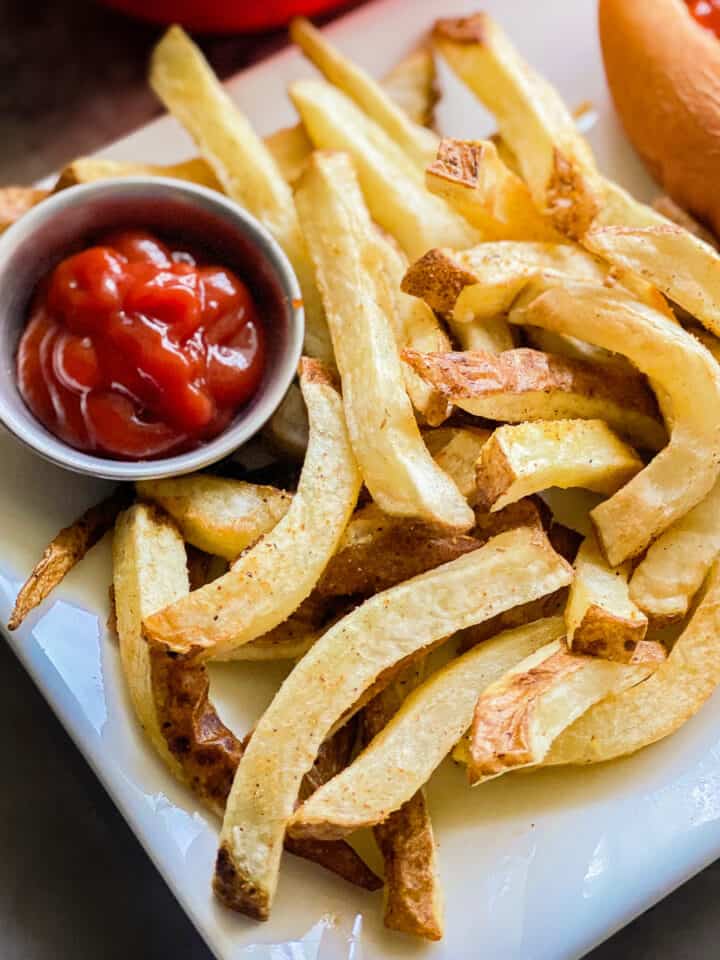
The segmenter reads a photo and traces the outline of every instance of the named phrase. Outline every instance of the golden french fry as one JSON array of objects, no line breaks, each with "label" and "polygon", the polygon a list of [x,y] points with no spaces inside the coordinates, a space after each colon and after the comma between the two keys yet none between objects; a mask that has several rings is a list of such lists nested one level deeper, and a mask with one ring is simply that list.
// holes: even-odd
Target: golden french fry
[{"label": "golden french fry", "polygon": [[630,597],[628,582],[631,567],[627,563],[612,569],[600,552],[595,536],[591,534],[583,541],[574,563],[575,574],[565,613],[568,646],[574,652],[588,654],[622,662],[631,661],[639,642],[644,639],[648,625],[647,618]]},{"label": "golden french fry", "polygon": [[0,187],[0,234],[25,213],[48,196],[50,191],[38,188],[17,186]]},{"label": "golden french fry", "polygon": [[159,176],[184,180],[222,192],[222,187],[211,166],[201,156],[177,163],[164,165],[110,160],[90,156],[78,158],[63,168],[54,187],[53,193],[74,185],[108,179],[135,176]]},{"label": "golden french fry", "polygon": [[580,487],[607,494],[613,493],[625,484],[643,468],[643,463],[632,448],[618,438],[602,420],[583,420],[579,419],[521,423],[497,428],[482,448],[477,465],[477,499],[481,506],[495,511],[523,498],[551,487]]},{"label": "golden french fry", "polygon": [[383,79],[382,87],[413,122],[431,128],[433,124],[435,106],[439,98],[439,92],[436,85],[436,70],[435,61],[431,48],[423,45],[409,54],[396,64]]},{"label": "golden french fry", "polygon": [[329,630],[298,663],[259,722],[236,774],[223,826],[214,889],[224,903],[257,918],[267,917],[275,893],[283,835],[291,818],[302,777],[311,764],[324,737],[380,675],[398,663],[418,656],[450,633],[493,616],[501,610],[552,591],[570,582],[571,569],[550,547],[544,536],[527,528],[504,533],[477,550],[370,599]]},{"label": "golden french fry", "polygon": [[357,500],[361,479],[350,444],[342,410],[342,400],[321,362],[304,359],[301,364],[301,384],[310,419],[310,440],[298,489],[286,514],[260,542],[244,553],[225,576],[147,618],[144,625],[145,633],[150,641],[173,651],[205,658],[227,655],[232,650],[267,633],[287,618],[311,592],[328,561],[335,551]]},{"label": "golden french fry", "polygon": [[479,13],[464,19],[441,20],[436,23],[432,40],[453,69],[496,118],[501,136],[515,155],[538,209],[549,216],[562,233],[575,237],[580,236],[601,207],[602,201],[595,164],[589,147],[578,131],[574,119],[552,86],[523,60],[498,25],[486,13]]},{"label": "golden french fry", "polygon": [[99,540],[112,528],[119,513],[129,505],[130,497],[128,489],[120,487],[109,497],[85,511],[78,520],[60,531],[48,545],[18,593],[8,624],[9,631],[17,629],[30,612],[42,603],[72,569]]},{"label": "golden french fry", "polygon": [[314,262],[342,382],[344,409],[350,437],[364,481],[378,505],[388,514],[419,517],[458,530],[468,529],[473,523],[472,512],[452,480],[433,461],[424,444],[404,386],[403,375],[393,335],[394,298],[383,267],[383,257],[349,158],[344,154],[314,154],[297,188],[296,201],[302,227]]},{"label": "golden french fry", "polygon": [[481,233],[486,240],[505,240],[551,242],[563,242],[564,238],[535,206],[526,183],[503,163],[493,141],[465,141],[453,139],[443,139],[438,148],[437,156],[426,170],[425,180],[428,190],[443,199]]},{"label": "golden french fry", "polygon": [[718,241],[714,234],[704,226],[691,215],[672,200],[669,196],[664,195],[656,198],[652,203],[652,209],[668,220],[684,229],[718,250]]},{"label": "golden french fry", "polygon": [[205,474],[198,474],[180,477],[137,482],[136,487],[139,498],[157,503],[174,519],[186,540],[194,546],[208,553],[233,560],[273,528],[287,512],[292,501],[292,495],[273,487]]},{"label": "golden french fry", "polygon": [[707,579],[698,605],[688,624],[673,646],[667,658],[646,682],[597,704],[578,720],[556,740],[545,760],[545,764],[599,762],[636,751],[673,733],[697,712],[720,682],[720,645],[717,640],[720,629],[720,565],[716,561]]},{"label": "golden french fry", "polygon": [[663,447],[667,441],[667,433],[659,417],[656,401],[636,372],[630,375],[615,368],[599,370],[585,363],[524,348],[497,354],[478,351],[433,355],[404,350],[403,357],[422,376],[451,402],[471,414],[493,420],[512,422],[567,419],[603,419],[617,432],[641,448],[654,450]]},{"label": "golden french fry", "polygon": [[590,707],[609,696],[620,693],[647,679],[659,665],[656,660],[637,664],[624,664],[568,652],[564,639],[558,639],[544,646],[516,665],[482,692],[476,704],[469,739],[468,777],[473,786],[511,770],[541,764],[556,738]]},{"label": "golden french fry", "polygon": [[295,18],[290,25],[290,38],[320,71],[328,81],[348,96],[399,145],[411,160],[421,169],[434,157],[438,142],[438,136],[426,128],[413,122],[381,85],[329,43],[321,32],[305,18]]},{"label": "golden french fry", "polygon": [[429,451],[438,464],[455,482],[464,497],[473,504],[476,494],[476,464],[482,448],[491,434],[490,430],[478,427],[442,427],[424,432],[424,440]]},{"label": "golden french fry", "polygon": [[202,54],[180,27],[172,26],[153,51],[149,83],[165,105],[190,133],[228,195],[250,211],[263,223],[286,253],[297,275],[303,295],[306,322],[305,349],[308,354],[329,362],[332,358],[331,347],[311,266],[296,216],[291,190],[267,147],[253,130],[248,120],[231,101]]},{"label": "golden french fry", "polygon": [[[419,790],[384,822],[374,826],[374,835],[384,861],[386,880],[386,896],[384,922],[386,927],[433,941],[441,939],[443,934],[443,920],[442,897],[437,871],[435,843],[430,816],[423,790]],[[422,678],[423,664],[410,664],[405,671],[365,706],[362,715],[363,738],[366,745],[387,726],[409,695],[419,684]]]},{"label": "golden french fry", "polygon": [[295,812],[292,829],[310,835],[339,837],[384,821],[392,812],[401,808],[422,786],[470,725],[477,699],[486,687],[531,653],[565,634],[562,617],[554,617],[505,632],[479,645],[434,673],[410,695],[394,717],[347,769],[331,780]]},{"label": "golden french fry", "polygon": [[312,141],[318,149],[346,151],[353,158],[366,201],[373,219],[397,240],[410,258],[419,256],[432,246],[467,247],[479,239],[474,230],[442,201],[425,190],[422,173],[395,142],[371,119],[340,91],[321,81],[308,80],[295,82],[290,89],[290,94]]},{"label": "golden french fry", "polygon": [[696,506],[669,527],[650,547],[635,569],[630,582],[630,597],[656,624],[684,619],[692,602],[720,551],[720,483],[716,483],[706,497]]},{"label": "golden french fry", "polygon": [[693,337],[663,315],[619,290],[574,283],[551,289],[511,312],[510,321],[528,323],[585,339],[607,349],[618,349],[649,377],[670,428],[670,442],[641,472],[609,499],[594,508],[591,514],[602,550],[613,567],[640,553],[660,534],[709,494],[720,473],[720,425],[713,413],[720,401],[720,368],[707,350]]}]

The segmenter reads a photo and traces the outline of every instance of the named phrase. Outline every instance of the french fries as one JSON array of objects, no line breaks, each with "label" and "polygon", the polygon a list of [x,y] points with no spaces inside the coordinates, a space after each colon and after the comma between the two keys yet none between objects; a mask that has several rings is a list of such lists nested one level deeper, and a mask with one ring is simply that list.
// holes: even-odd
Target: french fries
[{"label": "french fries", "polygon": [[30,612],[40,605],[43,601],[95,544],[112,528],[119,513],[129,505],[131,498],[127,488],[119,488],[111,496],[90,508],[76,521],[59,532],[48,545],[17,595],[8,624],[9,631],[17,629]]},{"label": "french fries", "polygon": [[[564,635],[563,618],[556,617],[538,621],[498,635],[451,662],[433,674],[410,695],[393,718],[350,766],[321,789],[296,812],[290,831],[312,836],[341,837],[361,828],[383,822],[415,794],[469,727],[478,697],[486,687],[535,650]],[[393,771],[392,777],[387,776],[388,769]]]},{"label": "french fries", "polygon": [[364,113],[378,124],[421,170],[434,157],[438,142],[437,135],[411,120],[382,87],[362,69],[346,58],[326,40],[322,33],[305,18],[295,18],[290,25],[290,37],[330,83],[353,100]]},{"label": "french fries", "polygon": [[424,436],[426,446],[438,465],[453,479],[464,497],[474,504],[476,492],[476,463],[483,446],[491,434],[490,430],[478,427],[448,427],[425,431]]},{"label": "french fries", "polygon": [[684,619],[691,603],[720,551],[720,483],[716,483],[705,499],[667,529],[650,547],[635,569],[630,582],[630,597],[656,625]]},{"label": "french fries", "polygon": [[503,426],[496,429],[482,449],[477,464],[477,500],[480,505],[493,511],[501,509],[509,504],[550,487],[566,488],[576,486],[607,494],[613,493],[625,484],[643,468],[643,463],[632,448],[619,439],[602,420],[560,420]]},{"label": "french fries", "polygon": [[466,141],[444,138],[439,145],[436,158],[426,169],[425,182],[429,191],[444,200],[482,234],[486,240],[507,240],[563,243],[563,237],[555,229],[548,218],[542,215],[534,204],[528,188],[524,181],[507,167],[499,157],[496,145],[491,141]]},{"label": "french fries", "polygon": [[144,624],[145,635],[152,642],[176,652],[205,658],[222,655],[266,633],[287,618],[310,593],[337,546],[357,500],[361,480],[347,434],[340,396],[320,361],[304,359],[301,364],[301,384],[310,419],[310,441],[297,492],[287,513],[263,539],[237,561],[225,576],[147,618]]},{"label": "french fries", "polygon": [[646,682],[597,704],[561,735],[553,745],[544,762],[550,764],[599,762],[636,751],[671,734],[697,712],[720,682],[720,646],[717,641],[720,624],[720,565],[716,560],[705,583],[700,600],[689,622],[673,646],[666,660]]},{"label": "french fries", "polygon": [[436,23],[433,33],[434,44],[453,69],[496,118],[502,138],[514,153],[538,209],[550,216],[560,232],[573,237],[581,235],[600,209],[602,202],[597,173],[590,149],[578,132],[573,118],[554,89],[521,58],[502,30],[487,14],[479,13],[465,19],[441,20]]},{"label": "french fries", "polygon": [[366,201],[373,219],[397,240],[410,258],[418,257],[431,246],[465,247],[477,241],[477,233],[441,200],[425,191],[422,173],[403,151],[387,134],[340,91],[321,81],[296,81],[290,88],[291,98],[315,147],[322,150],[346,151],[353,159]]},{"label": "french fries", "polygon": [[[435,842],[424,790],[420,789],[382,823],[375,824],[374,835],[383,858],[386,877],[385,927],[434,941],[441,939],[443,934],[443,919],[442,898],[437,871]],[[422,678],[422,664],[411,664],[404,672],[365,706],[362,715],[362,731],[365,744],[371,742],[387,725]]]},{"label": "french fries", "polygon": [[574,652],[588,654],[622,662],[630,661],[639,643],[644,639],[648,625],[647,617],[631,599],[628,582],[630,571],[629,563],[612,569],[601,553],[593,534],[583,541],[574,563],[575,574],[565,612],[568,647]]},{"label": "french fries", "polygon": [[[225,904],[259,919],[268,915],[276,888],[282,839],[292,816],[301,778],[312,763],[320,743],[337,721],[348,713],[379,676],[400,662],[413,658],[454,631],[484,620],[506,608],[556,590],[570,581],[572,571],[537,531],[521,529],[500,535],[481,548],[370,599],[329,630],[298,663],[259,722],[237,772],[223,825],[215,877],[215,892]],[[302,822],[301,807],[292,824]]]},{"label": "french fries", "polygon": [[139,497],[157,503],[174,519],[186,540],[194,546],[211,554],[233,560],[270,530],[285,516],[292,502],[290,494],[270,486],[264,486],[203,474],[138,482],[136,486]]},{"label": "french fries", "polygon": [[451,402],[471,414],[491,420],[519,423],[526,421],[568,419],[603,419],[614,430],[640,448],[656,450],[666,445],[667,434],[660,420],[656,402],[639,376],[615,370],[598,370],[585,363],[524,348],[520,348],[497,354],[478,351],[443,354],[423,354],[406,348],[401,355],[416,371]]},{"label": "french fries", "polygon": [[382,82],[383,88],[414,123],[433,128],[434,110],[440,95],[436,83],[436,71],[435,60],[431,49],[427,46],[421,46],[411,52],[394,66],[384,78]]},{"label": "french fries", "polygon": [[670,427],[670,443],[639,473],[615,495],[597,506],[591,514],[603,552],[613,567],[641,553],[649,543],[703,499],[713,487],[720,471],[720,425],[711,413],[720,401],[720,369],[710,354],[696,339],[663,315],[621,291],[575,283],[551,289],[531,300],[525,307],[513,309],[510,321],[528,323],[585,339],[607,349],[617,348],[649,377]]},{"label": "french fries", "polygon": [[53,189],[54,192],[79,184],[114,178],[134,176],[159,176],[184,180],[222,192],[222,187],[211,166],[202,157],[195,157],[179,163],[165,165],[115,161],[94,157],[83,157],[75,160],[63,168]]},{"label": "french fries", "polygon": [[198,49],[179,26],[169,29],[154,50],[150,70],[150,85],[165,105],[190,133],[228,195],[250,211],[264,224],[285,252],[297,275],[303,295],[306,325],[305,349],[308,354],[328,362],[332,361],[332,353],[318,292],[313,279],[312,270],[297,220],[291,190],[270,152],[253,130],[249,122],[232,102]]},{"label": "french fries", "polygon": [[349,159],[343,154],[314,154],[298,186],[296,201],[302,227],[314,262],[342,382],[344,409],[351,442],[366,485],[377,503],[388,514],[420,517],[460,531],[472,526],[472,512],[452,480],[436,465],[425,447],[405,390],[390,318],[397,307],[382,269],[382,255]]},{"label": "french fries", "polygon": [[476,704],[469,739],[468,779],[473,786],[511,770],[540,764],[556,738],[590,707],[608,696],[619,693],[645,680],[658,666],[657,661],[634,664],[622,664],[569,652],[563,639],[557,639],[535,651],[483,691]]},{"label": "french fries", "polygon": [[0,234],[34,206],[50,194],[47,190],[32,187],[13,186],[0,188]]}]

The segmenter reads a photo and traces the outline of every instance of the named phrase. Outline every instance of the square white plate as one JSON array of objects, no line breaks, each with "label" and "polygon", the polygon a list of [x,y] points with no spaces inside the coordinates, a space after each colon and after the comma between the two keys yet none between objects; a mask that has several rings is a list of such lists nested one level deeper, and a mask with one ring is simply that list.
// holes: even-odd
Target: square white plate
[{"label": "square white plate", "polygon": [[[131,719],[115,647],[106,630],[110,566],[107,542],[92,552],[54,595],[9,642],[115,801],[202,935],[220,960],[326,960],[427,957],[436,960],[461,960],[482,956],[490,960],[558,960],[578,957],[720,855],[720,700],[716,697],[673,738],[629,759],[599,768],[508,776],[470,792],[460,771],[446,764],[430,782],[429,797],[440,848],[440,866],[446,898],[446,937],[442,944],[424,947],[382,929],[379,896],[361,893],[314,866],[287,856],[271,921],[261,926],[216,905],[209,891],[218,825],[169,777],[144,742]],[[503,24],[529,60],[555,82],[571,105],[591,100],[599,116],[589,135],[604,170],[644,198],[652,188],[619,130],[606,94],[595,29],[595,0],[486,0],[485,7]],[[0,620],[5,624],[18,587],[49,537],[101,494],[104,485],[64,473],[40,461],[0,430],[0,518]],[[471,12],[474,0],[385,0],[363,7],[328,31],[340,46],[378,76],[411,48],[436,16]],[[263,134],[294,120],[285,92],[287,82],[311,70],[294,51],[286,51],[235,78],[229,89]],[[250,664],[213,668],[213,695],[225,720],[238,732],[249,729],[276,688],[284,669]],[[188,156],[192,146],[174,121],[164,117],[104,151],[108,157],[164,162]],[[445,97],[439,113],[443,132],[474,137],[490,132],[490,120],[444,70]]]}]

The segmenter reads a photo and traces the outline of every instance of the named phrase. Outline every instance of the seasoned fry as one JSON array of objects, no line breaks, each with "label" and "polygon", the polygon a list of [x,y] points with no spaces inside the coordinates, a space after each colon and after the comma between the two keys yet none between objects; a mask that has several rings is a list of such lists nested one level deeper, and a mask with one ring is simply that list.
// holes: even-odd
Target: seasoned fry
[{"label": "seasoned fry", "polygon": [[414,123],[432,128],[433,124],[435,106],[439,98],[439,92],[436,85],[436,72],[435,61],[431,48],[422,46],[409,54],[396,64],[384,78],[382,82],[382,87]]},{"label": "seasoned fry", "polygon": [[522,529],[502,534],[479,549],[368,600],[328,631],[296,665],[258,724],[236,775],[224,820],[215,878],[215,892],[225,904],[259,918],[268,916],[276,887],[282,837],[290,820],[302,776],[311,765],[324,736],[386,669],[420,654],[448,634],[486,619],[509,607],[552,591],[568,583],[572,572],[539,532]]},{"label": "seasoned fry", "polygon": [[490,430],[478,427],[448,427],[425,431],[424,436],[426,446],[438,465],[454,480],[463,496],[467,498],[470,503],[474,503],[476,492],[476,464],[482,448],[491,434]]},{"label": "seasoned fry", "polygon": [[314,148],[301,123],[291,127],[283,128],[264,138],[264,143],[285,180],[290,184],[294,184],[302,172],[307,161]]},{"label": "seasoned fry", "polygon": [[460,408],[474,415],[493,420],[512,422],[566,419],[603,419],[617,432],[641,448],[657,450],[667,443],[667,434],[660,420],[656,401],[637,372],[631,376],[615,369],[598,370],[585,363],[525,348],[519,348],[498,354],[477,351],[443,354],[423,354],[407,349],[403,351],[403,358],[434,387]]},{"label": "seasoned fry", "polygon": [[468,777],[471,784],[476,785],[511,770],[540,764],[556,738],[590,707],[604,698],[622,692],[646,679],[658,666],[657,660],[636,664],[623,664],[597,658],[577,655],[568,651],[563,639],[558,639],[544,646],[516,665],[482,692],[476,704],[469,739]]},{"label": "seasoned fry", "polygon": [[630,584],[630,597],[657,625],[683,619],[720,551],[720,483],[716,483],[705,499],[667,529],[650,547],[634,571]]},{"label": "seasoned fry", "polygon": [[574,237],[580,236],[601,207],[602,198],[595,166],[590,149],[578,131],[574,119],[554,89],[523,60],[497,24],[486,13],[479,13],[464,19],[438,21],[433,32],[434,43],[453,69],[496,118],[501,136],[515,155],[538,209],[549,216],[561,232]]},{"label": "seasoned fry", "polygon": [[165,165],[115,161],[94,157],[83,157],[77,159],[63,168],[53,189],[56,192],[74,185],[114,178],[137,176],[159,176],[184,180],[222,192],[222,188],[218,179],[211,167],[204,159],[197,157],[178,163]]},{"label": "seasoned fry", "polygon": [[137,482],[136,488],[140,498],[157,503],[174,519],[186,540],[194,546],[209,553],[233,560],[275,526],[286,514],[292,501],[291,495],[274,487],[253,484],[242,481],[202,474],[181,477]]},{"label": "seasoned fry", "polygon": [[332,361],[331,347],[311,266],[296,216],[291,190],[270,152],[253,130],[249,122],[232,102],[198,49],[179,26],[172,26],[153,51],[149,83],[165,105],[190,133],[228,195],[253,213],[267,228],[285,252],[297,275],[303,295],[306,322],[305,352],[326,361]]},{"label": "seasoned fry", "polygon": [[434,158],[439,137],[428,129],[413,122],[408,116],[393,100],[380,84],[328,42],[322,33],[305,18],[295,18],[290,25],[290,38],[322,73],[328,81],[352,99],[362,111],[383,129],[403,150],[412,161],[421,169]]},{"label": "seasoned fry", "polygon": [[442,201],[425,190],[422,173],[393,140],[340,91],[321,81],[308,80],[295,82],[290,89],[290,95],[314,144],[318,149],[347,151],[353,159],[366,201],[373,219],[396,239],[409,257],[418,257],[432,246],[467,247],[479,239],[474,230]]},{"label": "seasoned fry", "polygon": [[32,187],[11,186],[0,188],[0,234],[30,209],[49,195],[49,191]]},{"label": "seasoned fry", "polygon": [[[384,861],[386,880],[385,927],[432,940],[440,940],[443,934],[442,896],[437,871],[435,843],[430,816],[423,790],[419,790],[384,822],[374,825],[374,835]],[[422,680],[422,664],[411,664],[402,674],[375,697],[363,710],[362,719],[363,738],[366,745],[390,722],[408,696]]]},{"label": "seasoned fry", "polygon": [[575,575],[565,613],[568,647],[574,652],[597,656],[622,662],[629,662],[636,650],[638,643],[644,639],[648,625],[647,618],[631,599],[628,584],[631,567],[627,563],[612,569],[601,554],[594,535],[589,535],[583,543],[574,562]]},{"label": "seasoned fry", "polygon": [[342,379],[344,409],[350,437],[364,481],[378,505],[388,514],[420,517],[462,531],[472,526],[472,512],[452,480],[436,465],[425,447],[407,396],[390,320],[396,306],[381,264],[382,255],[348,156],[340,154],[314,154],[298,188],[296,200],[305,237],[313,259],[331,333],[337,365]]},{"label": "seasoned fry", "polygon": [[42,556],[19,591],[8,624],[9,631],[17,629],[30,612],[38,606],[62,581],[69,572],[104,535],[113,528],[118,514],[128,506],[132,496],[126,487],[120,487],[109,497],[90,508],[71,525],[61,530],[46,547]]},{"label": "seasoned fry", "polygon": [[583,338],[607,349],[618,349],[649,377],[670,427],[670,441],[651,463],[611,498],[598,505],[591,514],[603,553],[614,567],[641,552],[649,543],[709,494],[720,473],[720,425],[713,413],[720,401],[720,368],[706,349],[696,339],[658,312],[620,291],[574,283],[542,293],[524,308],[513,310],[510,319]]},{"label": "seasoned fry", "polygon": [[422,786],[470,725],[478,697],[487,686],[534,651],[564,635],[563,618],[555,617],[503,633],[485,642],[437,671],[410,695],[393,718],[350,766],[321,789],[296,812],[290,830],[312,836],[341,837],[361,828],[383,822],[392,812],[401,808]]},{"label": "seasoned fry", "polygon": [[541,214],[533,202],[527,185],[503,163],[493,141],[466,141],[444,138],[439,145],[436,158],[426,169],[425,182],[429,191],[443,199],[481,233],[486,240],[504,240],[554,242],[563,242],[563,238],[553,226],[549,219]]},{"label": "seasoned fry", "polygon": [[149,640],[179,653],[191,653],[202,658],[222,655],[270,631],[289,616],[309,594],[337,546],[357,500],[361,480],[348,437],[340,397],[322,364],[304,358],[301,364],[301,384],[310,419],[310,441],[299,485],[289,510],[272,531],[235,563],[228,574],[146,619],[144,629]]},{"label": "seasoned fry", "polygon": [[576,486],[607,494],[614,493],[643,468],[643,463],[632,448],[619,439],[602,420],[560,420],[534,423],[530,422],[497,428],[482,449],[477,465],[477,502],[493,512],[525,497],[551,487],[567,488]]},{"label": "seasoned fry", "polygon": [[545,760],[545,764],[599,762],[636,751],[671,734],[697,712],[720,682],[720,645],[717,640],[720,629],[720,564],[716,561],[704,586],[699,603],[688,624],[673,646],[666,661],[659,666],[652,677],[640,685],[596,705],[577,721],[557,739]]}]

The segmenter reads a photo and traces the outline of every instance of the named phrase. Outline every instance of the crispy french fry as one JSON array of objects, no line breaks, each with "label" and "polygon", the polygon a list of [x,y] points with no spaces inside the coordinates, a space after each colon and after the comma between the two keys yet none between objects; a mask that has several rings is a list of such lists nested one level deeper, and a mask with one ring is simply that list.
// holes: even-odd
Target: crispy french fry
[{"label": "crispy french fry", "polygon": [[672,200],[669,196],[663,195],[653,200],[652,207],[654,211],[697,237],[718,250],[718,241],[714,234],[704,226],[691,215]]},{"label": "crispy french fry", "polygon": [[291,190],[267,147],[253,130],[248,120],[232,102],[198,49],[180,27],[173,25],[153,51],[149,83],[165,105],[190,133],[228,195],[245,207],[263,223],[286,253],[297,275],[303,295],[306,322],[305,349],[308,354],[326,361],[332,361],[331,347],[311,266],[296,216]]},{"label": "crispy french fry", "polygon": [[258,724],[238,770],[228,802],[215,875],[215,892],[225,904],[260,919],[268,916],[276,888],[282,840],[291,817],[302,776],[311,765],[320,744],[332,726],[356,704],[363,693],[391,666],[418,656],[452,632],[495,615],[503,609],[548,593],[568,583],[572,572],[539,532],[522,529],[500,535],[479,549],[368,600],[328,631],[296,665]]},{"label": "crispy french fry", "polygon": [[555,90],[523,60],[497,24],[484,12],[462,19],[437,21],[432,40],[453,69],[495,116],[502,137],[516,156],[538,209],[548,214],[561,232],[574,237],[580,236],[601,207],[602,199],[597,173],[590,149],[578,131],[574,120]]},{"label": "crispy french fry", "polygon": [[340,91],[321,81],[308,80],[295,82],[290,89],[290,94],[312,141],[318,149],[347,151],[353,158],[366,201],[373,219],[397,240],[410,258],[419,256],[432,246],[442,245],[454,248],[464,248],[479,239],[474,230],[442,201],[425,190],[422,173],[391,138]]},{"label": "crispy french fry", "polygon": [[568,646],[573,652],[588,654],[622,662],[631,661],[639,642],[644,639],[648,625],[647,618],[630,597],[628,582],[630,571],[629,563],[611,568],[601,553],[594,535],[589,535],[583,543],[574,562],[575,574],[565,612]]},{"label": "crispy french fry", "polygon": [[571,360],[577,360],[595,367],[604,369],[608,368],[622,374],[637,377],[637,372],[630,362],[624,357],[617,353],[605,350],[578,338],[559,334],[536,327],[528,326],[523,329],[529,346],[546,353],[564,357]]},{"label": "crispy french fry", "polygon": [[428,190],[443,199],[481,233],[486,240],[504,240],[550,242],[564,242],[564,238],[552,225],[551,221],[537,210],[533,202],[527,184],[501,161],[493,141],[465,141],[453,139],[443,139],[438,148],[437,156],[426,170],[425,180]]},{"label": "crispy french fry", "polygon": [[128,506],[131,498],[127,487],[120,487],[110,496],[87,510],[80,518],[57,534],[45,549],[42,556],[19,591],[8,624],[9,631],[17,629],[30,612],[43,602],[71,570],[85,555],[114,525],[117,515]]},{"label": "crispy french fry", "polygon": [[79,158],[63,168],[53,189],[56,192],[71,186],[101,180],[133,176],[159,176],[184,180],[222,192],[222,187],[211,166],[201,156],[177,163],[164,165],[109,160],[92,156]]},{"label": "crispy french fry", "polygon": [[194,546],[209,553],[232,560],[272,529],[287,512],[292,501],[291,495],[274,487],[253,484],[242,481],[202,474],[173,478],[141,481],[136,484],[138,497],[158,504],[175,520],[186,540]]},{"label": "crispy french fry", "polygon": [[622,489],[590,513],[604,554],[613,567],[640,553],[649,543],[709,494],[720,473],[720,425],[712,413],[720,401],[720,368],[706,349],[688,333],[660,313],[618,290],[575,283],[543,292],[525,307],[513,309],[509,319],[584,338],[607,349],[618,349],[649,377],[670,427],[670,443]]},{"label": "crispy french fry", "polygon": [[685,617],[692,601],[701,586],[720,551],[720,483],[716,483],[706,497],[690,511],[670,526],[651,546],[635,569],[630,582],[630,597],[656,624],[678,621]]},{"label": "crispy french fry", "polygon": [[322,788],[295,813],[292,829],[308,835],[341,837],[361,828],[383,822],[392,812],[401,808],[422,786],[470,725],[477,700],[482,691],[514,665],[542,646],[563,636],[564,624],[560,616],[503,633],[487,641],[435,672],[409,696],[394,717],[350,766]]},{"label": "crispy french fry", "polygon": [[647,679],[659,665],[655,660],[636,664],[624,664],[568,652],[564,639],[557,639],[535,651],[483,691],[476,704],[469,739],[468,777],[471,784],[476,785],[511,770],[541,764],[555,739],[591,706],[609,696],[620,693]]},{"label": "crispy french fry", "polygon": [[[374,835],[384,860],[386,879],[386,896],[384,922],[386,927],[433,941],[441,939],[443,934],[443,920],[442,897],[437,870],[435,843],[430,816],[423,790],[419,790],[384,822],[374,826]],[[410,694],[419,684],[422,678],[422,664],[411,664],[401,675],[367,704],[362,713],[363,738],[366,745],[372,741],[392,719]]]},{"label": "crispy french fry", "polygon": [[405,350],[402,357],[450,401],[469,413],[492,420],[511,422],[566,419],[603,419],[616,431],[642,449],[660,449],[667,441],[667,434],[659,416],[656,402],[639,375],[615,370],[598,370],[585,363],[523,348],[496,354],[478,351],[434,355]]},{"label": "crispy french fry", "polygon": [[377,504],[388,514],[420,517],[461,531],[472,526],[472,512],[452,480],[436,465],[425,447],[404,387],[402,370],[394,340],[391,317],[396,308],[391,289],[382,267],[382,255],[349,158],[342,154],[314,154],[297,189],[296,201],[305,237],[314,262],[342,382],[344,409],[351,442],[366,484]]},{"label": "crispy french fry", "polygon": [[0,187],[0,234],[30,209],[49,195],[49,191],[39,188],[16,186]]},{"label": "crispy french fry", "polygon": [[438,136],[426,128],[412,121],[380,84],[328,42],[322,33],[305,18],[295,18],[290,25],[290,36],[308,58],[323,74],[328,81],[352,99],[366,115],[376,122],[403,150],[412,161],[421,169],[434,157],[438,143]]},{"label": "crispy french fry", "polygon": [[599,762],[636,751],[673,733],[697,712],[720,682],[720,645],[717,640],[720,629],[720,566],[716,560],[704,586],[700,601],[688,624],[674,644],[666,660],[646,682],[595,705],[556,740],[545,760],[545,764]]},{"label": "crispy french fry", "polygon": [[314,148],[301,123],[291,127],[283,128],[264,138],[264,143],[285,180],[292,185],[298,178]]},{"label": "crispy french fry", "polygon": [[625,484],[643,468],[643,463],[632,448],[617,437],[603,420],[577,420],[520,423],[497,428],[482,449],[477,465],[477,499],[480,505],[494,511],[525,497],[551,487],[581,487],[605,494],[613,493]]},{"label": "crispy french fry", "polygon": [[310,441],[297,492],[287,513],[261,541],[241,556],[225,576],[149,617],[143,626],[149,641],[180,653],[191,653],[203,658],[225,655],[237,647],[267,633],[287,618],[310,593],[337,546],[357,500],[361,479],[348,437],[339,394],[321,362],[304,359],[301,364],[301,384],[310,419]]},{"label": "crispy french fry", "polygon": [[439,93],[436,83],[436,71],[435,60],[431,49],[427,46],[422,46],[410,53],[395,65],[383,79],[382,84],[384,89],[413,122],[431,128],[433,124],[435,106],[439,98]]},{"label": "crispy french fry", "polygon": [[424,440],[429,451],[440,467],[453,479],[463,495],[470,503],[474,502],[476,494],[476,465],[481,449],[491,434],[490,430],[478,427],[443,427],[424,432]]}]

